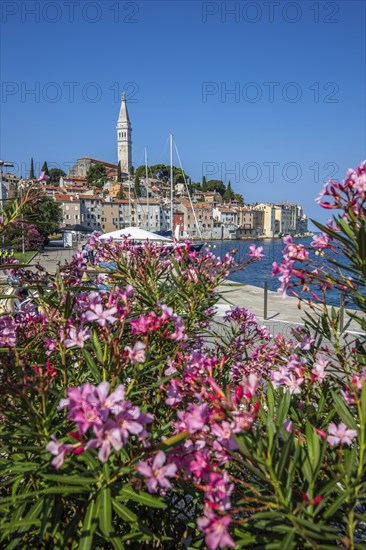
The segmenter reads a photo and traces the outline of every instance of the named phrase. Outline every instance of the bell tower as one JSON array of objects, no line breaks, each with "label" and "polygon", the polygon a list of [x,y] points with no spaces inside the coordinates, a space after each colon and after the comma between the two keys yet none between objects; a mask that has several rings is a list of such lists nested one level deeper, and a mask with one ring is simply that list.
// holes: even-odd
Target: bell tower
[{"label": "bell tower", "polygon": [[121,164],[121,168],[122,172],[128,173],[129,169],[132,164],[132,138],[131,140],[132,129],[128,113],[125,96],[125,94],[123,91],[122,99],[119,116],[117,123],[117,136],[118,156],[118,160]]}]

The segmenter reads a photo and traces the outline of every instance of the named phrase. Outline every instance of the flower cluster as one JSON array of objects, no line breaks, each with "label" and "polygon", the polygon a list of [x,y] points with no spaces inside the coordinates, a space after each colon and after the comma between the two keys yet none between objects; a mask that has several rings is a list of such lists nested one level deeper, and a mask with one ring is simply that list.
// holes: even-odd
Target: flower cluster
[{"label": "flower cluster", "polygon": [[59,442],[55,438],[48,444],[47,448],[55,457],[52,462],[56,468],[60,468],[64,461],[65,455],[70,452],[79,453],[92,448],[99,448],[98,457],[103,462],[107,461],[113,449],[118,451],[126,444],[131,436],[137,436],[140,441],[145,441],[149,434],[146,430],[146,424],[153,422],[153,417],[147,413],[142,413],[139,407],[133,405],[131,401],[125,399],[125,389],[123,385],[119,385],[113,392],[109,394],[109,382],[102,382],[97,386],[87,383],[79,387],[69,388],[67,393],[68,397],[60,401],[59,409],[68,408],[68,419],[75,422],[78,431],[71,434],[79,441],[76,445],[69,445]]},{"label": "flower cluster", "polygon": [[[161,310],[161,315],[157,315],[154,311],[150,311],[147,315],[141,315],[139,318],[130,320],[130,323],[132,327],[132,335],[144,335],[155,332],[164,327],[164,337],[171,340],[180,341],[185,340],[187,336],[184,331],[184,326],[179,316],[173,313],[173,309],[163,304],[158,304]],[[173,327],[171,330],[170,326],[173,322]]]},{"label": "flower cluster", "polygon": [[0,347],[8,347],[12,348],[16,346],[16,329],[17,327],[13,317],[9,315],[0,316]]}]

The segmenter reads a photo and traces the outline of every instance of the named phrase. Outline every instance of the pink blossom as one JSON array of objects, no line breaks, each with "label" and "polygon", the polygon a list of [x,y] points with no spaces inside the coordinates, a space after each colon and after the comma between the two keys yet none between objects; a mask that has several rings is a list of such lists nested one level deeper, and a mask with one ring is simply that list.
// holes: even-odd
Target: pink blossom
[{"label": "pink blossom", "polygon": [[116,307],[109,308],[107,309],[103,309],[103,305],[98,303],[95,306],[93,310],[89,310],[85,312],[85,319],[90,322],[95,321],[102,327],[106,326],[107,322],[113,324],[118,319],[114,315],[117,311]]},{"label": "pink blossom", "polygon": [[254,244],[249,246],[249,250],[250,250],[249,256],[258,259],[256,260],[261,260],[264,256],[263,252],[263,248],[262,246],[256,247],[256,245]]},{"label": "pink blossom", "polygon": [[172,340],[177,341],[182,341],[187,339],[187,335],[184,333],[185,328],[180,318],[181,317],[175,316],[174,325],[174,332],[170,333],[167,337]]},{"label": "pink blossom", "polygon": [[[141,415],[139,407],[131,405],[128,401],[124,405],[115,417],[118,426],[120,431],[123,442],[126,443],[131,433],[133,435],[139,434],[143,431],[144,427],[143,422],[141,422],[140,417]],[[152,422],[152,418],[149,414],[149,421]],[[148,419],[146,414],[145,423],[147,419]]]},{"label": "pink blossom", "polygon": [[51,436],[52,441],[49,442],[46,448],[52,454],[56,456],[51,462],[53,466],[58,470],[62,465],[64,463],[65,455],[73,451],[73,445],[67,444],[60,442],[53,436]]},{"label": "pink blossom", "polygon": [[14,319],[9,315],[5,315],[0,317],[0,347],[16,347],[16,325]]},{"label": "pink blossom", "polygon": [[151,465],[150,466],[148,461],[142,461],[138,464],[137,469],[146,479],[146,485],[150,493],[158,492],[159,486],[164,489],[171,488],[171,483],[167,478],[174,477],[177,471],[177,466],[173,463],[166,464],[166,456],[163,451],[159,451],[155,456]]},{"label": "pink blossom", "polygon": [[181,422],[182,427],[191,434],[193,434],[203,429],[209,417],[209,412],[207,403],[203,403],[198,405],[194,404],[190,404],[188,407],[188,411],[178,411],[177,414]]},{"label": "pink blossom", "polygon": [[319,235],[314,236],[312,241],[310,244],[310,246],[317,249],[318,250],[322,250],[328,247],[329,245],[330,239],[328,235],[323,232]]},{"label": "pink blossom", "polygon": [[86,340],[90,338],[90,330],[86,328],[84,329],[81,328],[79,331],[74,327],[70,327],[68,330],[67,337],[64,342],[65,346],[68,348],[76,346],[82,349]]},{"label": "pink blossom", "polygon": [[289,244],[286,249],[287,255],[289,259],[294,260],[302,261],[308,258],[309,254],[308,252],[303,245],[301,245]]},{"label": "pink blossom", "polygon": [[161,319],[152,311],[150,311],[147,316],[143,315],[136,319],[131,319],[130,324],[132,325],[132,329],[131,334],[146,334],[155,331],[159,329],[162,323]]},{"label": "pink blossom", "polygon": [[215,550],[218,548],[230,547],[234,548],[235,544],[233,540],[230,536],[227,529],[231,522],[231,517],[227,515],[225,516],[216,516],[212,509],[207,506],[205,508],[205,516],[198,518],[197,523],[198,529],[205,534],[205,541],[209,550]]},{"label": "pink blossom", "polygon": [[133,348],[126,346],[125,349],[132,364],[141,363],[145,362],[145,355],[146,345],[139,341],[135,343]]},{"label": "pink blossom", "polygon": [[288,420],[284,421],[283,425],[287,433],[291,434],[292,432],[293,424],[292,420]]},{"label": "pink blossom", "polygon": [[111,446],[117,451],[121,449],[123,444],[122,442],[121,435],[118,425],[112,420],[108,420],[104,425],[100,426],[94,425],[93,430],[96,436],[96,439],[93,439],[88,442],[85,448],[87,449],[95,447],[95,448],[99,448],[98,457],[102,462],[106,462],[110,456],[111,450]]},{"label": "pink blossom", "polygon": [[330,362],[324,358],[326,357],[322,354],[318,354],[317,360],[314,364],[312,371],[312,377],[317,381],[322,383],[325,379],[327,375],[328,374],[324,371],[328,364]]},{"label": "pink blossom", "polygon": [[223,473],[214,472],[210,472],[208,476],[208,483],[204,490],[205,490],[206,497],[210,502],[214,503],[216,509],[227,510],[231,507],[230,501],[230,497],[234,489],[234,486],[229,475],[225,470]]},{"label": "pink blossom", "polygon": [[351,445],[353,438],[357,437],[357,431],[352,429],[348,429],[348,428],[344,423],[340,423],[338,426],[334,423],[330,423],[328,427],[328,435],[327,440],[330,445],[335,446],[342,444]]}]

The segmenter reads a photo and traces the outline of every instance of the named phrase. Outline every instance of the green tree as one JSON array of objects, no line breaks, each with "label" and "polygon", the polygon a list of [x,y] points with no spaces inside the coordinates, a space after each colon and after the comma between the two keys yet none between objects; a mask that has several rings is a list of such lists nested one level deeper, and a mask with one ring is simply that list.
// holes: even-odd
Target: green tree
[{"label": "green tree", "polygon": [[150,170],[151,175],[157,179],[167,182],[169,180],[170,176],[170,167],[163,164],[156,164],[151,166],[150,166],[149,170]]},{"label": "green tree", "polygon": [[236,193],[234,193],[233,196],[233,200],[234,200],[241,204],[244,204],[244,199],[243,195]]},{"label": "green tree", "polygon": [[207,192],[207,183],[206,178],[207,177],[203,176],[202,181],[202,190],[203,192]]},{"label": "green tree", "polygon": [[61,206],[51,197],[48,196],[44,193],[38,190],[36,198],[27,205],[24,211],[24,216],[26,220],[34,224],[35,226],[45,239],[47,244],[49,235],[55,233],[62,223],[63,219],[63,214]]},{"label": "green tree", "polygon": [[124,187],[123,189],[123,185],[121,182],[119,190],[117,194],[117,198],[119,199],[123,199],[127,198],[125,196]]},{"label": "green tree", "polygon": [[87,172],[86,177],[89,184],[101,189],[107,180],[106,170],[105,166],[101,163],[97,163],[91,165]]},{"label": "green tree", "polygon": [[45,174],[49,176],[49,172],[48,168],[47,161],[44,161],[43,166],[42,164],[41,172],[45,172]]},{"label": "green tree", "polygon": [[122,178],[121,163],[119,160],[117,170],[117,182],[121,182],[122,180]]},{"label": "green tree", "polygon": [[135,172],[135,169],[133,165],[131,165],[129,169],[129,172],[130,176],[134,176]]},{"label": "green tree", "polygon": [[230,203],[232,199],[234,194],[231,187],[231,182],[229,181],[228,185],[225,192],[223,196],[223,201],[226,203]]},{"label": "green tree", "polygon": [[136,171],[134,186],[135,194],[137,198],[141,197],[142,192],[141,194],[140,178]]},{"label": "green tree", "polygon": [[51,183],[58,185],[61,177],[65,177],[67,175],[66,174],[62,169],[58,168],[53,168],[49,170],[50,182]]},{"label": "green tree", "polygon": [[137,177],[141,178],[145,176],[145,173],[146,169],[145,165],[140,165],[136,168],[135,173],[135,182]]},{"label": "green tree", "polygon": [[34,166],[34,164],[33,157],[31,158],[30,169],[29,178],[31,179],[35,179]]},{"label": "green tree", "polygon": [[223,196],[226,190],[226,187],[222,180],[209,180],[207,183],[207,190],[210,191],[215,191],[221,194],[221,196]]}]

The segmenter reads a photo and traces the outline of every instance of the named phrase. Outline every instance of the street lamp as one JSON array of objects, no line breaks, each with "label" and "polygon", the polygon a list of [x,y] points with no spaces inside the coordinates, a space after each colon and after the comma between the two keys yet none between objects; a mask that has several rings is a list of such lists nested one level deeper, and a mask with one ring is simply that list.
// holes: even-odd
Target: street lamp
[{"label": "street lamp", "polygon": [[[3,196],[3,187],[2,170],[3,166],[6,167],[14,167],[14,164],[10,162],[7,162],[0,160],[0,196],[1,206],[1,210],[3,210],[3,201],[6,200]],[[5,234],[4,236],[4,232],[2,236],[2,242],[4,247]]]}]

